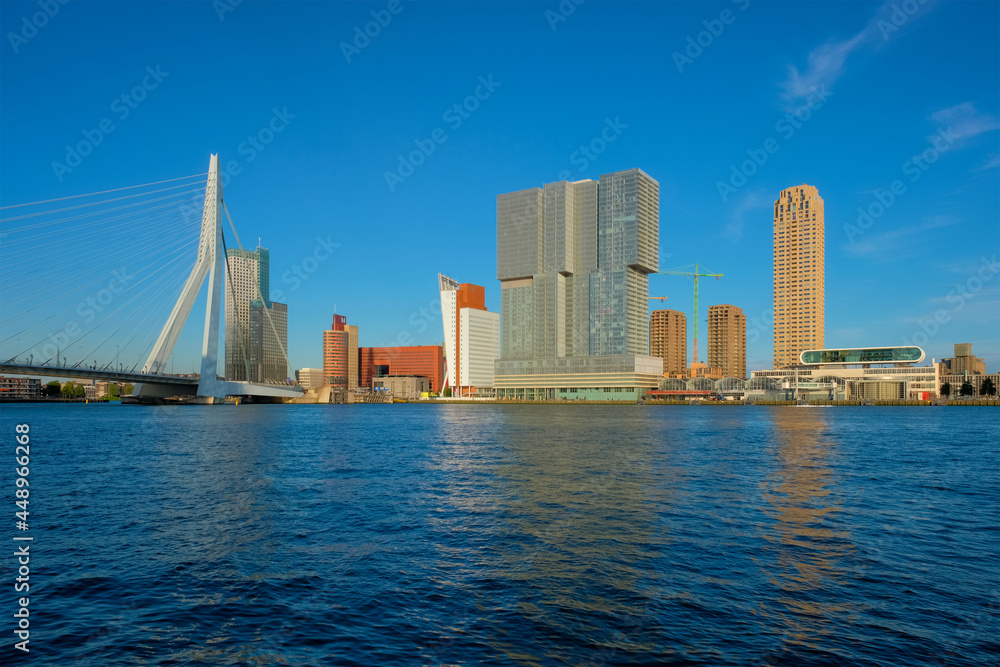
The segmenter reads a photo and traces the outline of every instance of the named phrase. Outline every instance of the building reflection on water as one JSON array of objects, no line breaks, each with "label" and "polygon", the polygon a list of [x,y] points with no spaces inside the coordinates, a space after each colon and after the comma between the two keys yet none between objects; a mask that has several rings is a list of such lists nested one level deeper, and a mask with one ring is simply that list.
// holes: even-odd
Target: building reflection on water
[{"label": "building reflection on water", "polygon": [[[442,502],[463,504],[455,513],[468,518],[472,506],[484,523],[474,526],[445,526],[453,530],[489,530],[496,538],[484,545],[478,570],[455,574],[468,585],[466,593],[474,598],[472,614],[493,624],[533,628],[542,644],[546,633],[558,631],[563,641],[590,647],[595,656],[612,656],[622,649],[654,652],[655,645],[643,642],[641,626],[650,624],[647,614],[650,563],[658,557],[667,539],[658,520],[658,510],[669,484],[663,485],[664,466],[656,463],[659,438],[655,422],[638,413],[625,420],[609,419],[622,414],[622,407],[611,406],[607,420],[594,419],[595,406],[587,406],[587,416],[576,410],[547,410],[526,406],[521,409],[501,409],[488,421],[479,410],[474,422],[466,422],[466,415],[442,415],[437,428],[445,444],[436,463],[450,472],[442,480],[453,487],[440,490]],[[559,654],[526,656],[518,650],[526,638],[498,631],[491,640],[493,648],[522,665],[558,659]],[[479,434],[482,450],[470,441],[468,429],[485,427],[493,432]],[[493,458],[496,440],[507,443],[502,458]],[[651,466],[662,472],[656,488],[652,486]],[[483,482],[471,493],[461,487],[475,479]],[[449,512],[438,519],[447,524]],[[466,561],[452,553],[453,561]]]},{"label": "building reflection on water", "polygon": [[764,481],[762,490],[763,510],[773,521],[762,536],[770,545],[758,560],[768,581],[775,589],[769,592],[758,608],[761,615],[769,619],[767,625],[776,631],[784,627],[785,643],[771,655],[792,649],[788,646],[819,647],[825,636],[834,630],[830,619],[837,617],[841,623],[851,616],[851,604],[830,602],[849,597],[836,591],[845,585],[848,567],[846,563],[852,552],[849,532],[831,527],[842,508],[837,506],[836,482],[829,459],[836,454],[834,440],[826,435],[828,416],[822,408],[799,409],[783,407],[769,410],[773,426],[769,452],[774,458],[774,465]]}]

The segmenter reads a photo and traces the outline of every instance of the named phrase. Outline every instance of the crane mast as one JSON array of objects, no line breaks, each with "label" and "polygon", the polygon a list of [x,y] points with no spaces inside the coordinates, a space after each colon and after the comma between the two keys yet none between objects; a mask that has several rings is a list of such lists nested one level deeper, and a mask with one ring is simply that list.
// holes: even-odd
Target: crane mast
[{"label": "crane mast", "polygon": [[696,263],[694,266],[694,271],[684,271],[680,270],[664,271],[658,272],[663,275],[680,275],[694,278],[694,313],[693,336],[693,363],[698,363],[698,337],[699,315],[699,277],[714,277],[717,279],[724,276],[720,273],[700,272],[700,266]]}]

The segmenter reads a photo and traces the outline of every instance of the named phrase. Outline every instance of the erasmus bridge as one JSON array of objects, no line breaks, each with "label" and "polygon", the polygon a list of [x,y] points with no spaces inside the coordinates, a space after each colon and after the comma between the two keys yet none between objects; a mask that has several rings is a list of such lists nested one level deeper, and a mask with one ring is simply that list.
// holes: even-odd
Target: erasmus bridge
[{"label": "erasmus bridge", "polygon": [[[0,374],[108,380],[134,384],[132,396],[143,402],[178,397],[194,402],[213,403],[230,396],[298,398],[303,390],[287,381],[263,382],[232,381],[219,374],[219,336],[237,346],[237,358],[248,364],[241,342],[247,340],[246,331],[226,332],[220,313],[228,268],[222,217],[224,210],[239,248],[239,238],[223,199],[218,155],[212,155],[207,173],[70,197],[0,207]],[[172,373],[174,349],[198,299],[205,299],[204,320],[199,372],[182,375]],[[286,372],[289,368],[287,350],[281,346]],[[245,378],[253,378],[247,365]]]}]

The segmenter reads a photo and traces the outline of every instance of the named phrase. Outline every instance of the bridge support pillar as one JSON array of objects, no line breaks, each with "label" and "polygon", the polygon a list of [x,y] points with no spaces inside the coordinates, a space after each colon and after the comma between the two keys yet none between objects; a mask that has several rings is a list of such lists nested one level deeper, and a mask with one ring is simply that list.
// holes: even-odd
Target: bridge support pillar
[{"label": "bridge support pillar", "polygon": [[[149,373],[164,373],[177,340],[201,288],[207,277],[208,289],[200,377],[197,392],[198,396],[223,399],[225,395],[224,384],[218,380],[218,339],[222,286],[225,279],[226,261],[222,239],[222,204],[223,190],[219,177],[219,160],[217,154],[212,154],[210,161],[199,247],[196,262],[173,309],[152,350],[143,370]],[[134,395],[140,396],[161,397],[160,390],[150,383],[144,383],[135,389]]]}]

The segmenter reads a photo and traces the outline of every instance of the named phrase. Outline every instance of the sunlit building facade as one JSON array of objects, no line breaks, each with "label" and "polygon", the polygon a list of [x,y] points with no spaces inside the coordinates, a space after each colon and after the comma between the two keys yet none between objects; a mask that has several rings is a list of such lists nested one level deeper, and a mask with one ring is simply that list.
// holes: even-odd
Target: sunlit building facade
[{"label": "sunlit building facade", "polygon": [[720,377],[747,378],[746,355],[746,317],[741,308],[728,304],[710,306],[708,310],[708,366],[719,369]]},{"label": "sunlit building facade", "polygon": [[824,203],[815,187],[804,184],[783,190],[774,204],[773,245],[773,296],[774,318],[773,349],[775,369],[796,365],[800,351],[823,347],[825,331],[825,230]]},{"label": "sunlit building facade", "polygon": [[288,378],[288,369],[286,361],[287,339],[287,305],[272,301],[269,307],[259,300],[250,302],[250,343],[247,364],[250,370],[250,379],[254,382],[281,381]]},{"label": "sunlit building facade", "polygon": [[931,400],[938,396],[940,384],[939,364],[923,366],[916,365],[926,360],[924,350],[916,346],[889,347],[822,349],[802,350],[794,366],[789,368],[752,371],[750,380],[746,383],[747,395],[787,399],[793,398],[842,400],[863,399],[884,400],[888,399]]},{"label": "sunlit building facade", "polygon": [[445,380],[444,346],[436,345],[418,346],[370,347],[361,347],[358,352],[362,388],[372,389],[376,379],[392,376],[415,376],[428,378],[430,385],[430,391],[436,393],[442,390]]},{"label": "sunlit building facade", "polygon": [[42,395],[42,387],[40,379],[15,376],[0,376],[0,399],[16,399],[20,400],[33,399],[39,399]]},{"label": "sunlit building facade", "polygon": [[650,316],[650,355],[661,358],[663,362],[663,373],[668,376],[679,378],[688,375],[687,360],[687,326],[686,315],[679,311],[669,309],[653,310]]},{"label": "sunlit building facade", "polygon": [[323,332],[323,374],[324,384],[328,385],[334,389],[348,391],[358,387],[360,379],[359,374],[358,327],[354,325],[348,325],[346,316],[334,314],[331,329]]},{"label": "sunlit building facade", "polygon": [[318,389],[324,385],[324,373],[323,369],[311,368],[304,368],[295,371],[296,380],[303,389]]},{"label": "sunlit building facade", "polygon": [[983,358],[979,358],[973,355],[972,350],[972,344],[966,343],[954,344],[954,357],[950,358],[945,358],[941,360],[942,367],[942,373],[954,375],[970,374],[973,375],[981,375],[986,373],[985,362]]}]

